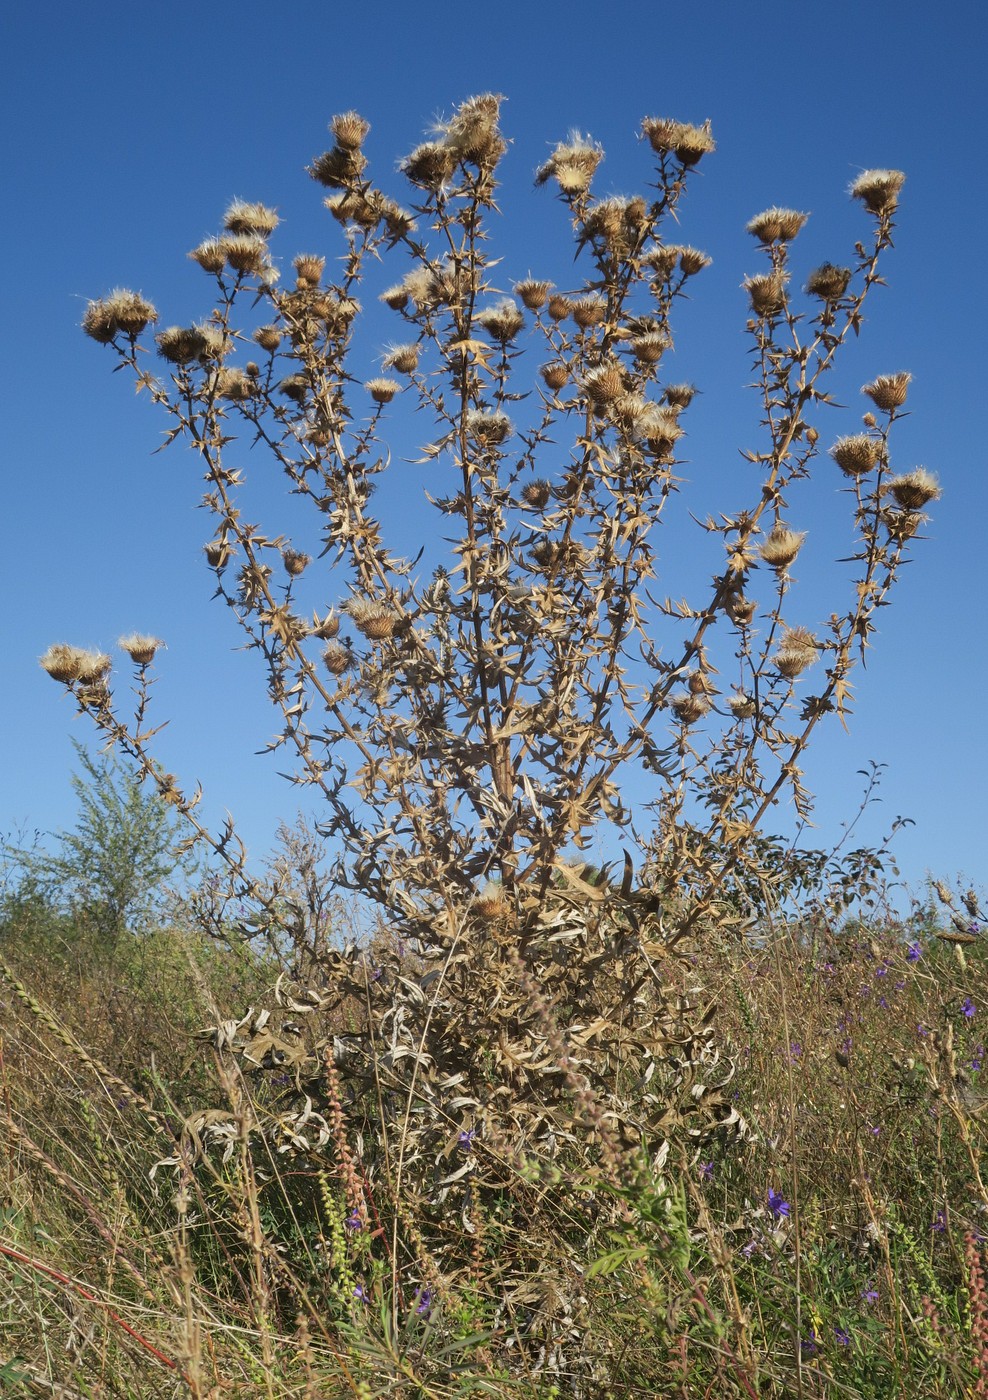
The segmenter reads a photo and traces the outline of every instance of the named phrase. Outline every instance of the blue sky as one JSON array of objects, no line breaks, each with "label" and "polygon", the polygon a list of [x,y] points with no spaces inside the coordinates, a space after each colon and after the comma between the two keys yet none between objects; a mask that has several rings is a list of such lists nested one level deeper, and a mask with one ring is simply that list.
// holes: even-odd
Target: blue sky
[{"label": "blue sky", "polygon": [[[339,234],[302,167],[330,143],[325,127],[333,113],[355,106],[373,125],[366,149],[385,189],[407,197],[394,165],[436,117],[477,91],[504,93],[503,130],[510,139],[497,240],[505,283],[542,270],[567,235],[564,213],[547,190],[532,190],[532,171],[573,127],[593,135],[608,153],[594,187],[601,193],[634,193],[650,175],[648,151],[635,137],[642,115],[712,122],[719,150],[704,163],[683,210],[681,235],[715,259],[680,314],[675,373],[703,391],[690,413],[682,505],[699,513],[743,502],[738,449],[757,442],[758,403],[749,391],[742,277],[761,268],[746,220],[774,202],[813,213],[795,249],[799,269],[846,258],[869,224],[845,193],[861,169],[884,165],[908,172],[895,244],[863,331],[833,383],[849,411],[833,416],[830,440],[860,422],[860,385],[877,374],[907,369],[915,375],[896,465],[937,471],[945,491],[858,678],[849,736],[835,722],[821,733],[805,767],[818,799],[819,843],[827,844],[854,810],[868,760],[885,764],[881,803],[862,820],[855,839],[877,840],[897,813],[916,821],[895,843],[904,874],[917,883],[926,870],[984,883],[988,756],[983,717],[986,670],[984,527],[988,510],[982,424],[986,366],[984,12],[977,3],[792,3],[774,8],[717,0],[704,5],[546,0],[522,6],[292,4],[68,4],[6,7],[3,23],[4,315],[2,450],[6,481],[2,562],[6,617],[0,732],[0,833],[71,825],[71,739],[92,736],[36,660],[53,640],[110,648],[121,631],[148,630],[167,639],[157,690],[160,758],[188,785],[203,782],[207,818],[231,811],[254,854],[261,855],[297,800],[270,760],[253,756],[275,727],[260,676],[210,595],[196,461],[180,447],[154,457],[163,424],[77,327],[87,300],[121,284],[143,290],[172,324],[207,312],[207,282],[184,253],[215,229],[232,196],[275,204],[284,220],[274,246],[285,265],[296,251],[335,251]],[[839,479],[823,464],[792,522],[841,554]],[[669,564],[694,565],[693,529],[682,508]],[[807,608],[820,591],[811,572],[805,580]],[[398,495],[398,514],[427,521]],[[280,510],[277,492],[266,487],[260,503]],[[661,590],[679,595],[684,584],[670,574]]]}]

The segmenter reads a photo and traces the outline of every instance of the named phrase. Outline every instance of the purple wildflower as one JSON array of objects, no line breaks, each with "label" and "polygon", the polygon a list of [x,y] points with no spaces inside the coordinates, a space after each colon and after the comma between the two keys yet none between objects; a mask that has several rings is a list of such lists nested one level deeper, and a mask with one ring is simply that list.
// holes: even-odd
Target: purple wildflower
[{"label": "purple wildflower", "polygon": [[367,1291],[362,1283],[358,1283],[354,1288],[353,1295],[355,1300],[366,1303],[370,1300]]},{"label": "purple wildflower", "polygon": [[800,1348],[802,1356],[810,1356],[816,1353],[818,1349],[815,1332],[811,1329],[807,1337],[800,1340]]},{"label": "purple wildflower", "polygon": [[874,1304],[878,1302],[879,1298],[879,1294],[878,1290],[872,1287],[863,1292],[861,1296],[864,1301],[870,1304]]},{"label": "purple wildflower", "polygon": [[700,1170],[702,1177],[706,1180],[712,1179],[714,1174],[714,1165],[713,1161],[708,1161],[700,1164]]},{"label": "purple wildflower", "polygon": [[461,1149],[465,1151],[471,1151],[476,1130],[475,1127],[459,1132],[458,1144]]},{"label": "purple wildflower", "polygon": [[431,1311],[432,1305],[432,1290],[427,1287],[418,1289],[414,1300],[416,1304],[415,1311],[417,1315],[428,1317]]},{"label": "purple wildflower", "polygon": [[914,963],[921,959],[923,952],[921,945],[917,942],[911,942],[908,946],[906,954],[907,961]]},{"label": "purple wildflower", "polygon": [[931,1228],[932,1232],[939,1233],[944,1233],[947,1228],[945,1211],[941,1209],[936,1215]]},{"label": "purple wildflower", "polygon": [[791,1209],[790,1204],[780,1194],[776,1193],[774,1189],[769,1188],[768,1195],[768,1205],[772,1215],[778,1218],[789,1218]]},{"label": "purple wildflower", "polygon": [[851,1337],[849,1333],[843,1329],[839,1328],[835,1328],[835,1338],[839,1344],[846,1346],[850,1345]]},{"label": "purple wildflower", "polygon": [[346,1218],[345,1223],[347,1229],[355,1232],[359,1231],[363,1228],[364,1222],[358,1209],[355,1206]]},{"label": "purple wildflower", "polygon": [[976,1006],[970,997],[966,997],[961,1007],[962,1012],[967,1019],[973,1018],[976,1012]]}]

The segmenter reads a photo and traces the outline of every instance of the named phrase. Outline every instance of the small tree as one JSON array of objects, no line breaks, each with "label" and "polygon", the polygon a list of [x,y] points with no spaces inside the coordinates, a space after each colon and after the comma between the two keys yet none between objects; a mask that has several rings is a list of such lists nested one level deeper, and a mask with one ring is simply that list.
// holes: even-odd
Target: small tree
[{"label": "small tree", "polygon": [[175,818],[157,792],[143,787],[131,767],[104,753],[94,759],[79,742],[74,744],[82,772],[72,776],[71,783],[78,799],[79,813],[74,831],[56,833],[57,849],[7,849],[25,888],[42,898],[49,907],[81,915],[101,939],[114,944],[124,932],[144,933],[151,922],[165,882],[188,867],[188,858],[181,854]]},{"label": "small tree", "polygon": [[[869,383],[863,426],[833,439],[821,466],[847,487],[853,569],[847,597],[815,628],[796,611],[791,573],[807,542],[794,508],[833,412],[826,379],[877,283],[905,176],[893,170],[867,170],[851,187],[871,226],[849,259],[794,276],[793,246],[808,216],[772,207],[747,225],[765,263],[744,282],[763,436],[742,499],[702,526],[713,546],[713,584],[692,601],[653,601],[656,532],[683,485],[676,466],[695,389],[666,373],[675,311],[710,259],[671,236],[693,170],[715,149],[710,129],[652,117],[641,124],[656,174],[642,195],[598,198],[592,188],[603,150],[583,137],[560,143],[535,179],[557,191],[578,257],[572,286],[532,277],[495,289],[492,246],[502,140],[497,96],[474,97],[401,163],[413,204],[406,209],[369,176],[366,122],[351,111],[332,120],[333,146],[309,167],[341,232],[339,266],[312,252],[294,258],[294,285],[282,285],[271,256],[278,216],[264,204],[232,203],[220,234],[191,251],[216,294],[205,319],[146,337],[158,314],[143,296],[124,290],[88,305],[83,330],[111,351],[201,459],[213,531],[204,552],[217,592],[262,663],[281,727],[273,746],[295,754],[296,778],[325,801],[321,830],[336,850],[335,880],[375,902],[395,936],[391,953],[326,955],[329,989],[286,1002],[295,1014],[348,1001],[353,1027],[340,1070],[379,1101],[361,1122],[364,1163],[394,1195],[394,1231],[402,1227],[412,1158],[420,1193],[437,1200],[460,1192],[464,1220],[488,1192],[508,1191],[529,1151],[613,1177],[643,1148],[654,1162],[731,1115],[705,1006],[668,956],[691,935],[743,917],[729,893],[771,886],[775,874],[754,834],[783,794],[808,812],[799,761],[822,718],[847,715],[850,678],[939,487],[928,471],[893,468],[891,435],[908,397],[908,373],[881,374]],[[110,685],[110,657],[58,644],[41,663],[229,865],[236,885],[252,890],[232,827],[213,837],[198,820],[197,803],[151,756],[143,722],[121,718]],[[389,415],[407,403],[430,428],[417,465],[445,543],[391,540],[374,511],[375,491],[411,492],[417,467],[392,463]],[[248,445],[265,452],[312,515],[295,539],[253,523],[243,507]],[[361,300],[375,291],[379,263],[400,259],[399,275],[377,291],[396,323],[377,375],[359,373]],[[563,1214],[553,1227],[547,1210],[523,1268],[536,1274],[572,1245]],[[588,872],[580,854],[604,831],[624,853],[624,871]],[[129,638],[142,715],[155,641]],[[621,785],[632,770],[645,775],[646,805],[633,814]],[[347,1157],[350,1207],[366,1220],[362,1186]],[[473,1248],[467,1235],[441,1252],[449,1270]],[[222,1044],[251,1053],[247,1021]],[[339,1107],[335,1068],[327,1062],[323,1093]],[[252,888],[274,923],[279,904]],[[457,1140],[469,1160],[450,1171]]]}]

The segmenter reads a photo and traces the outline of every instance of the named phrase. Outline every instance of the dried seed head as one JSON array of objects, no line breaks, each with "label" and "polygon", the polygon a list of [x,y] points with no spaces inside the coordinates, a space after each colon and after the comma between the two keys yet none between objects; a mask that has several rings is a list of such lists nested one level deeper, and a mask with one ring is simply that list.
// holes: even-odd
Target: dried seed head
[{"label": "dried seed head", "polygon": [[262,238],[248,234],[232,235],[221,240],[222,247],[228,264],[232,269],[242,274],[258,274],[267,270],[269,266],[267,246]]},{"label": "dried seed head", "polygon": [[880,440],[867,434],[857,434],[839,438],[830,449],[830,454],[844,473],[851,478],[868,473],[881,461],[883,448]]},{"label": "dried seed head", "polygon": [[651,269],[659,280],[667,281],[677,267],[682,250],[679,245],[656,245],[648,250],[641,259],[643,267]]},{"label": "dried seed head", "polygon": [[79,678],[82,661],[88,654],[81,649],[67,644],[53,644],[39,660],[42,667],[52,678],[61,683],[67,684]]},{"label": "dried seed head", "polygon": [[95,651],[80,650],[77,657],[77,680],[84,685],[97,685],[105,681],[110,672],[112,661],[109,655]]},{"label": "dried seed head", "polygon": [[907,474],[895,478],[888,482],[886,489],[904,510],[912,512],[919,511],[930,502],[940,499],[942,493],[937,478],[931,473],[920,467]]},{"label": "dried seed head", "polygon": [[394,611],[385,605],[371,600],[355,599],[348,603],[345,609],[359,631],[370,640],[383,640],[393,636],[398,620]]},{"label": "dried seed head", "polygon": [[314,612],[311,634],[321,640],[330,641],[338,635],[340,628],[340,619],[332,610],[321,618]]},{"label": "dried seed head", "polygon": [[379,203],[368,197],[358,190],[346,190],[328,197],[324,201],[324,205],[341,225],[352,223],[365,230],[370,230],[376,227],[383,215]]},{"label": "dried seed head", "polygon": [[341,675],[351,668],[354,662],[354,655],[348,646],[331,640],[322,652],[322,660],[328,671],[333,675]]},{"label": "dried seed head", "polygon": [[730,613],[737,626],[746,627],[753,621],[757,608],[757,602],[746,598],[742,595],[737,595],[732,601],[729,608]]},{"label": "dried seed head", "polygon": [[572,304],[572,313],[574,321],[582,329],[588,329],[601,324],[606,319],[607,309],[607,299],[599,294],[593,293],[574,300]]},{"label": "dried seed head", "polygon": [[200,327],[184,327],[172,326],[157,335],[156,342],[159,354],[165,359],[175,364],[184,365],[197,358],[203,353],[206,344]]},{"label": "dried seed head", "polygon": [[484,94],[469,99],[461,105],[452,119],[441,128],[444,142],[459,160],[467,160],[488,171],[492,170],[506,150],[506,145],[499,133],[497,124],[502,96],[493,94]]},{"label": "dried seed head", "polygon": [[826,262],[812,272],[809,277],[806,286],[807,294],[817,296],[826,301],[837,301],[845,294],[851,278],[851,269]]},{"label": "dried seed head", "polygon": [[325,267],[325,257],[309,254],[300,254],[294,258],[293,265],[300,283],[307,287],[317,287],[321,280]]},{"label": "dried seed head", "polygon": [[536,171],[536,184],[541,186],[551,178],[555,179],[563,195],[581,195],[589,189],[593,176],[604,156],[603,150],[588,137],[585,138],[574,132],[567,143],[558,143],[549,160]]},{"label": "dried seed head", "polygon": [[582,240],[597,238],[602,241],[610,252],[618,256],[628,256],[638,243],[647,215],[647,208],[640,196],[633,199],[616,196],[596,202],[587,212],[583,221]]},{"label": "dried seed head", "polygon": [[881,169],[863,171],[852,184],[850,188],[851,197],[862,201],[869,212],[881,216],[891,215],[897,207],[899,195],[906,178],[905,174],[900,171]]},{"label": "dried seed head", "polygon": [[872,383],[863,386],[862,392],[869,396],[881,412],[891,413],[904,405],[907,399],[908,387],[912,377],[909,372],[900,372],[895,374],[878,376]]},{"label": "dried seed head", "polygon": [[466,428],[470,437],[482,447],[497,446],[504,442],[513,432],[513,426],[509,418],[504,413],[479,410],[471,410],[466,416]]},{"label": "dried seed head", "polygon": [[157,651],[163,647],[164,643],[159,639],[152,636],[134,633],[119,638],[118,645],[130,658],[134,663],[142,667],[146,666],[152,662]]},{"label": "dried seed head", "polygon": [[789,209],[772,207],[752,219],[746,226],[747,232],[751,234],[766,246],[779,242],[789,242],[797,236],[810,215]]},{"label": "dried seed head", "polygon": [[217,373],[215,382],[217,396],[221,398],[236,402],[242,402],[251,399],[257,388],[245,371],[238,368],[224,368]]},{"label": "dried seed head", "polygon": [[332,149],[315,158],[307,169],[312,178],[328,188],[342,189],[350,187],[359,179],[367,164],[366,159],[357,148],[347,148],[339,144]]},{"label": "dried seed head", "polygon": [[540,372],[547,387],[555,394],[566,385],[570,377],[570,372],[567,366],[561,361],[555,361],[542,366]]},{"label": "dried seed head", "polygon": [[287,546],[282,552],[282,561],[286,571],[290,577],[299,577],[311,562],[311,556]]},{"label": "dried seed head", "polygon": [[756,708],[754,698],[742,691],[738,691],[728,699],[728,704],[734,716],[739,719],[748,719],[754,715]]},{"label": "dried seed head", "polygon": [[400,312],[406,308],[410,299],[408,291],[403,284],[397,284],[381,293],[379,299],[391,308]]},{"label": "dried seed head", "polygon": [[526,484],[521,493],[521,500],[526,505],[538,509],[544,508],[548,503],[551,497],[551,484],[545,479],[536,479]]},{"label": "dried seed head", "polygon": [[310,390],[310,383],[307,375],[299,373],[285,377],[278,385],[279,392],[299,404],[303,403]]},{"label": "dried seed head", "polygon": [[527,279],[515,284],[514,291],[526,308],[532,311],[537,311],[546,306],[553,284],[549,282]]},{"label": "dried seed head", "polygon": [[671,701],[671,707],[677,719],[684,725],[690,725],[696,722],[709,712],[711,707],[708,699],[702,695],[697,695],[687,692],[682,692],[673,697]]},{"label": "dried seed head", "polygon": [[374,378],[366,382],[365,387],[377,404],[384,405],[390,403],[401,388],[400,384],[393,380],[385,378]]},{"label": "dried seed head", "polygon": [[158,319],[156,308],[139,294],[126,289],[116,289],[104,300],[91,301],[88,305],[82,321],[82,330],[99,343],[110,343],[119,332],[134,338]]},{"label": "dried seed head", "polygon": [[207,239],[188,254],[189,258],[195,261],[207,272],[216,275],[221,273],[226,263],[226,253],[222,241],[217,239]]},{"label": "dried seed head", "polygon": [[780,648],[775,659],[780,674],[789,679],[795,678],[817,659],[818,644],[815,637],[805,628],[792,628],[785,631],[780,643]]},{"label": "dried seed head", "polygon": [[698,126],[682,123],[670,119],[646,118],[642,122],[642,131],[657,155],[674,153],[682,165],[689,167],[696,164],[705,154],[713,152],[716,148],[711,132],[709,120]]},{"label": "dried seed head", "polygon": [[897,511],[889,511],[883,512],[883,519],[891,539],[897,543],[901,544],[914,537],[927,518],[920,513],[903,510]]},{"label": "dried seed head", "polygon": [[225,539],[217,539],[209,542],[203,547],[208,563],[212,568],[220,570],[224,568],[233,554],[233,550]]},{"label": "dried seed head", "polygon": [[402,285],[407,297],[411,298],[417,309],[424,309],[436,304],[441,294],[440,278],[428,267],[415,267],[404,278]]},{"label": "dried seed head", "polygon": [[620,365],[615,361],[606,361],[588,373],[584,379],[583,386],[588,398],[595,409],[600,410],[617,400],[625,391],[624,375]]},{"label": "dried seed head", "polygon": [[651,426],[653,421],[653,406],[640,395],[632,392],[624,392],[607,408],[612,421],[628,432]]},{"label": "dried seed head", "polygon": [[390,198],[375,191],[370,194],[369,199],[386,226],[390,238],[395,242],[415,231],[416,223],[414,215]]},{"label": "dried seed head", "polygon": [[278,226],[279,220],[275,211],[260,203],[251,203],[235,200],[229,206],[224,216],[224,228],[226,232],[236,235],[257,236],[262,239],[269,237]]},{"label": "dried seed head", "polygon": [[691,695],[710,696],[717,693],[711,681],[708,673],[699,669],[691,672],[688,677],[688,688]]},{"label": "dried seed head", "polygon": [[420,352],[420,346],[414,343],[392,347],[383,358],[382,365],[385,369],[391,368],[402,374],[411,374],[418,368]]},{"label": "dried seed head", "polygon": [[524,316],[514,299],[504,298],[494,306],[479,313],[475,319],[498,343],[505,344],[512,340],[524,326]]},{"label": "dried seed head", "polygon": [[550,318],[557,322],[563,321],[570,313],[572,306],[570,299],[562,294],[554,294],[549,297],[548,304],[548,311]]},{"label": "dried seed head", "polygon": [[661,455],[665,455],[671,452],[676,441],[683,436],[683,429],[679,424],[675,409],[651,405],[648,412],[637,425],[638,436],[654,451]]},{"label": "dried seed head", "polygon": [[419,145],[400,164],[400,168],[411,182],[433,193],[437,191],[450,180],[456,168],[457,158],[455,151],[443,141],[430,141]]},{"label": "dried seed head", "polygon": [[658,363],[671,343],[669,337],[661,331],[651,331],[642,335],[633,337],[630,344],[633,355],[639,363],[653,365]]},{"label": "dried seed head", "polygon": [[695,386],[688,384],[668,385],[663,394],[665,401],[671,406],[677,409],[684,409],[689,406],[696,392]]},{"label": "dried seed head", "polygon": [[254,333],[253,338],[258,345],[267,352],[273,353],[279,348],[282,338],[283,332],[275,326],[269,325],[258,328]]},{"label": "dried seed head", "polygon": [[762,560],[776,570],[784,570],[795,561],[806,538],[806,533],[793,531],[780,522],[772,530],[759,549],[759,553]]},{"label": "dried seed head", "polygon": [[689,277],[697,274],[712,264],[712,259],[701,251],[691,246],[676,248],[679,267],[684,276]]},{"label": "dried seed head", "polygon": [[785,291],[786,279],[784,274],[777,272],[746,277],[743,285],[750,298],[752,309],[758,317],[769,317],[777,315],[786,305]]},{"label": "dried seed head", "polygon": [[370,130],[370,124],[352,110],[333,116],[329,128],[338,146],[345,151],[355,151],[359,149]]},{"label": "dried seed head", "polygon": [[475,898],[471,905],[472,912],[479,918],[485,921],[495,921],[505,917],[509,912],[510,906],[501,886],[494,884],[489,884],[480,895]]}]

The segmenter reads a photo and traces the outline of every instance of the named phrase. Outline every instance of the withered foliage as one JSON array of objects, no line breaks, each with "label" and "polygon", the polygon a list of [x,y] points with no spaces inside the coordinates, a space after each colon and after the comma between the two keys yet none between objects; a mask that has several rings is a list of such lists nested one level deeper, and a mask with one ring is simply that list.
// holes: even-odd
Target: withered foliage
[{"label": "withered foliage", "polygon": [[[678,470],[694,387],[667,376],[675,309],[710,259],[675,239],[688,180],[715,145],[709,129],[651,117],[642,124],[656,174],[642,195],[599,198],[592,190],[604,152],[581,136],[559,145],[536,179],[556,187],[578,255],[572,286],[527,278],[508,287],[492,249],[502,139],[497,96],[471,98],[400,166],[412,192],[406,209],[376,183],[363,148],[369,127],[353,112],[333,123],[336,144],[309,167],[340,230],[340,257],[298,256],[294,285],[279,279],[269,242],[278,219],[262,205],[237,205],[222,235],[192,252],[217,292],[207,319],[142,339],[157,312],[139,296],[121,291],[86,311],[85,331],[111,348],[202,461],[212,533],[204,551],[217,591],[262,662],[280,726],[271,748],[292,751],[296,782],[325,801],[320,830],[335,851],[334,882],[374,902],[388,931],[374,955],[320,956],[306,966],[326,984],[286,1003],[293,1017],[346,1003],[353,1025],[329,1062],[376,1119],[361,1130],[367,1182],[384,1169],[434,1203],[456,1186],[464,1210],[533,1155],[549,1159],[578,1140],[571,1158],[612,1176],[643,1146],[652,1158],[731,1117],[719,1088],[728,1077],[679,957],[693,935],[716,934],[741,916],[730,892],[774,882],[752,836],[783,796],[809,812],[799,761],[820,718],[848,715],[851,675],[937,488],[927,472],[891,477],[889,433],[905,402],[909,375],[883,375],[865,390],[879,414],[831,448],[843,475],[818,446],[830,405],[825,379],[879,278],[903,176],[870,171],[854,184],[872,225],[848,262],[794,276],[791,247],[807,216],[775,207],[749,223],[766,270],[745,279],[762,432],[743,503],[700,525],[723,546],[711,585],[692,601],[657,597],[655,531],[682,483]],[[808,541],[789,499],[818,459],[849,494],[853,571],[848,597],[821,624],[791,607],[792,569]],[[119,717],[107,677],[56,646],[45,663],[221,856],[272,927],[286,920],[284,905],[250,880],[232,827],[215,838],[149,751],[146,666],[141,661],[137,723]],[[391,460],[388,425],[413,407],[438,538],[399,554],[375,511],[375,492],[412,493],[415,468]],[[249,1066],[288,1065],[311,1110],[326,1079],[325,1034],[274,1040],[248,1015],[223,1042]],[[251,463],[264,454],[312,516],[298,540],[263,532],[241,505]],[[379,358],[389,377],[358,372],[365,299],[377,295],[396,325]],[[638,855],[596,882],[579,855],[603,835]],[[645,803],[632,814],[623,787],[633,772]],[[378,262],[398,266],[378,292]],[[306,943],[304,908],[289,931]]]}]

